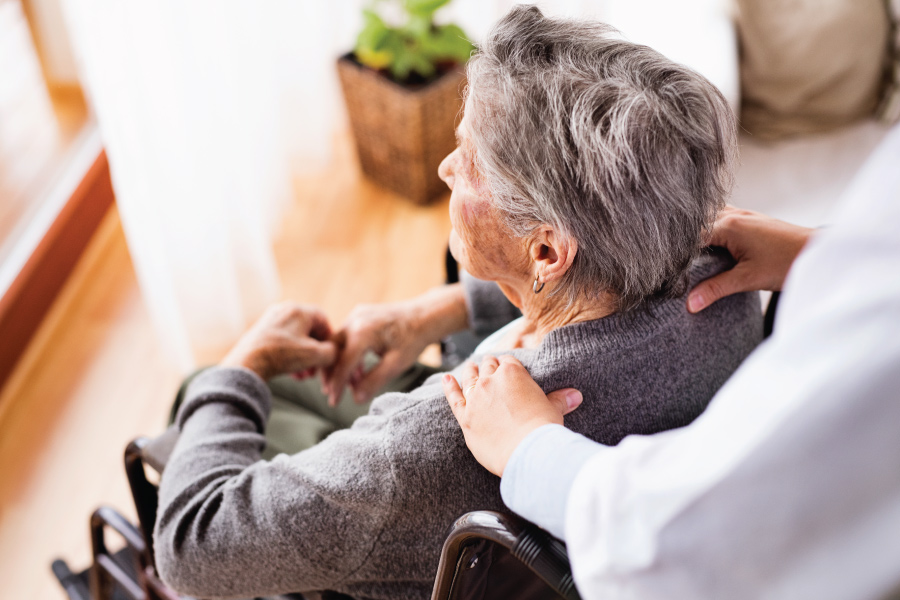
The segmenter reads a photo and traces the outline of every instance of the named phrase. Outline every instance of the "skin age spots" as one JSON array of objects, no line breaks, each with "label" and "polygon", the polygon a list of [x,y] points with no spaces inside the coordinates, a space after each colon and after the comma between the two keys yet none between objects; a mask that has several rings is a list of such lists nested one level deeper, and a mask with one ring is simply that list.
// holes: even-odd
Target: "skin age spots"
[{"label": "skin age spots", "polygon": [[477,278],[496,281],[500,284],[515,285],[528,274],[529,264],[526,240],[515,236],[503,222],[493,204],[483,182],[475,175],[469,153],[463,150],[469,147],[464,118],[457,131],[460,146],[443,160],[438,172],[452,191],[450,203],[450,216],[452,228],[450,239],[450,251],[461,267]]}]

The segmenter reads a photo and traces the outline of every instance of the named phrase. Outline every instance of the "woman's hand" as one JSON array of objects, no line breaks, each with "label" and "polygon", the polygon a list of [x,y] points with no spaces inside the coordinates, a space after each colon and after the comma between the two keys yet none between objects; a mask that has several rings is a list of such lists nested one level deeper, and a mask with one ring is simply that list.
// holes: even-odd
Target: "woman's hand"
[{"label": "woman's hand", "polygon": [[[405,302],[358,306],[352,311],[341,330],[335,337],[339,346],[339,356],[332,368],[327,370],[323,383],[324,391],[329,395],[329,404],[336,405],[345,387],[349,384],[353,390],[355,402],[362,403],[369,400],[385,385],[412,365],[427,346],[456,331],[467,327],[467,314],[464,296],[460,284],[453,284],[434,289],[416,298]],[[381,357],[381,361],[369,372],[363,371],[363,358],[369,350]]]},{"label": "woman's hand", "polygon": [[336,345],[330,340],[331,330],[326,318],[317,308],[284,301],[269,308],[262,316],[242,337],[221,363],[222,366],[235,366],[244,367],[253,371],[264,380],[283,374],[300,372],[313,368],[330,366],[334,362],[337,352]]},{"label": "woman's hand", "polygon": [[790,224],[755,212],[727,207],[719,215],[714,226],[708,245],[725,247],[737,262],[734,267],[700,283],[689,293],[687,306],[690,312],[697,313],[722,298],[739,292],[764,290],[780,291],[792,264],[815,230]]},{"label": "woman's hand", "polygon": [[584,399],[578,390],[568,388],[545,394],[517,359],[511,356],[502,356],[498,359],[491,356],[484,356],[480,368],[471,362],[465,363],[459,382],[450,374],[445,374],[442,381],[444,391],[453,412],[462,429],[468,447],[480,464],[496,475],[501,476],[513,451],[527,435],[542,425],[551,424],[563,424],[563,416],[575,410]]}]

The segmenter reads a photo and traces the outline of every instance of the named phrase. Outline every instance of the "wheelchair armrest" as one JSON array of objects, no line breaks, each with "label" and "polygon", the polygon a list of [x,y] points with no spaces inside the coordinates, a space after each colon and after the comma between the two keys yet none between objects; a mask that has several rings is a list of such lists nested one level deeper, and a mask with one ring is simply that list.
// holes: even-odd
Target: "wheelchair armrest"
[{"label": "wheelchair armrest", "polygon": [[519,517],[490,511],[475,511],[463,515],[451,527],[443,547],[432,599],[441,600],[451,597],[453,585],[461,569],[466,548],[484,539],[505,548],[517,559],[531,570],[561,596],[569,600],[580,600],[580,596],[575,586],[565,546],[562,542],[531,523]]},{"label": "wheelchair armrest", "polygon": [[156,486],[148,480],[145,465],[161,474],[178,439],[178,429],[172,425],[161,435],[152,439],[144,437],[137,438],[128,445],[124,454],[125,469],[146,547],[144,552],[149,566],[154,566],[152,533],[155,525],[158,504],[158,491]]},{"label": "wheelchair armrest", "polygon": [[95,554],[107,552],[104,533],[106,528],[111,529],[120,535],[132,549],[139,553],[145,552],[145,543],[142,533],[130,522],[113,508],[104,505],[94,511],[91,518],[91,529],[92,547]]},{"label": "wheelchair armrest", "polygon": [[164,432],[160,435],[152,439],[144,438],[140,438],[135,442],[138,442],[145,463],[159,473],[162,473],[170,457],[179,436],[179,432],[176,426],[172,425]]},{"label": "wheelchair armrest", "polygon": [[108,527],[119,534],[133,551],[131,555],[135,561],[133,568],[134,573],[142,573],[144,566],[141,561],[147,549],[141,532],[119,513],[110,507],[99,507],[91,516],[90,524],[93,560],[93,566],[90,572],[90,585],[93,598],[112,598],[111,586],[113,582],[121,587],[127,595],[135,600],[144,600],[146,596],[145,591],[133,573],[130,573],[128,567],[116,560],[107,547],[105,533]]}]

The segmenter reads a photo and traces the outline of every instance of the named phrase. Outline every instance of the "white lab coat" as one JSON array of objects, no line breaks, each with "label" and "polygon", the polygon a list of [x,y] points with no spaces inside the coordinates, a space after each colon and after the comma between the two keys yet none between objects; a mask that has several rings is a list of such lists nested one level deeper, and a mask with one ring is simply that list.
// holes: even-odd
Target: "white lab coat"
[{"label": "white lab coat", "polygon": [[[612,599],[876,599],[900,589],[900,127],[893,128],[846,194],[833,226],[818,233],[794,264],[785,286],[773,336],[755,351],[716,395],[706,412],[688,427],[651,436],[630,436],[615,448],[599,446],[555,425],[529,435],[511,458],[501,487],[509,507],[566,538],[577,586],[585,599]],[[580,465],[567,480],[566,470],[551,467],[572,457]]]}]

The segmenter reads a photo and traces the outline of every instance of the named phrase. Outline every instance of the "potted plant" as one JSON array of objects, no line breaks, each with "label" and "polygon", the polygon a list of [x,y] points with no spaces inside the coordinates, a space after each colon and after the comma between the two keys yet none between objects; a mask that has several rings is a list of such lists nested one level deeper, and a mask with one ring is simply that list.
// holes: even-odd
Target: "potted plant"
[{"label": "potted plant", "polygon": [[[355,50],[338,60],[338,71],[362,170],[368,176],[385,187],[418,203],[426,203],[447,189],[436,174],[440,162],[455,146],[454,125],[461,106],[460,92],[464,79],[464,65],[474,47],[457,25],[435,25],[433,13],[450,0],[375,0],[364,12],[364,26],[358,37]],[[406,21],[397,25],[387,23],[379,13],[383,3],[400,4]]]}]

